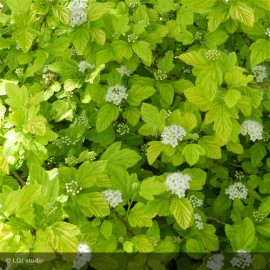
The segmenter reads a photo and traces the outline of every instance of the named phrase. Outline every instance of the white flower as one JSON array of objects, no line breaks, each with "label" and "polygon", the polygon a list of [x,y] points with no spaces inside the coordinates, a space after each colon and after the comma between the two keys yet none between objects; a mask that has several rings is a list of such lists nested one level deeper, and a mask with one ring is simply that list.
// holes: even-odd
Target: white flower
[{"label": "white flower", "polygon": [[120,134],[122,136],[129,133],[129,129],[128,125],[123,123],[119,123],[117,126],[117,130],[116,130],[118,134]]},{"label": "white flower", "polygon": [[188,199],[190,202],[193,208],[199,207],[203,205],[203,200],[199,199],[197,196],[193,195],[191,195]]},{"label": "white flower", "polygon": [[80,25],[87,21],[87,14],[85,10],[87,6],[88,0],[74,0],[72,1],[71,1],[68,7],[68,8],[70,11],[70,26],[74,27],[76,24],[79,25]]},{"label": "white flower", "polygon": [[266,34],[269,38],[270,36],[270,28],[267,28],[265,32],[265,36]]},{"label": "white flower", "polygon": [[221,254],[215,254],[211,256],[208,260],[206,266],[211,270],[221,270],[224,264],[224,256]]},{"label": "white flower", "polygon": [[240,134],[245,135],[249,134],[250,136],[250,138],[253,142],[257,140],[261,140],[263,135],[263,126],[257,122],[255,121],[250,120],[246,120],[241,124],[240,133]]},{"label": "white flower", "polygon": [[205,54],[205,56],[207,60],[211,60],[215,61],[219,58],[220,54],[221,53],[214,49],[211,50],[208,50]]},{"label": "white flower", "polygon": [[121,85],[117,85],[109,87],[106,95],[105,98],[106,101],[111,102],[116,105],[119,105],[123,99],[127,99],[128,95],[126,92],[127,88]]},{"label": "white flower", "polygon": [[[258,65],[260,66],[253,66],[251,69],[252,72],[257,83],[258,82],[263,82],[264,79],[268,76],[266,67],[264,66]],[[270,28],[269,30],[269,36],[270,34]]]},{"label": "white flower", "polygon": [[76,256],[73,261],[73,268],[77,269],[81,269],[89,260],[90,262],[91,256],[91,250],[89,246],[85,243],[80,243],[78,246],[78,254],[77,252]]},{"label": "white flower", "polygon": [[161,135],[162,139],[163,140],[161,140],[163,144],[169,144],[173,147],[176,147],[178,144],[178,140],[181,141],[182,141],[183,137],[186,136],[187,132],[186,131],[183,127],[176,125],[172,125],[168,127],[165,127]]},{"label": "white flower", "polygon": [[78,68],[80,72],[84,72],[87,68],[94,68],[95,66],[90,64],[86,61],[84,61],[86,60],[82,61],[78,64]]},{"label": "white flower", "polygon": [[122,194],[121,191],[117,190],[106,190],[100,193],[102,193],[102,194],[105,198],[108,203],[111,207],[116,207],[118,204],[123,202],[122,198]]},{"label": "white flower", "polygon": [[185,194],[186,190],[190,188],[190,184],[188,183],[192,180],[191,179],[190,175],[185,175],[179,172],[175,172],[177,173],[172,173],[166,177],[165,185],[167,185],[169,190],[173,193],[171,194],[175,194],[180,198],[186,197],[185,196]]},{"label": "white flower", "polygon": [[231,264],[233,267],[237,267],[243,269],[250,266],[252,263],[252,259],[251,254],[243,250],[238,250],[236,256],[232,258],[231,263]]},{"label": "white flower", "polygon": [[157,70],[154,74],[155,80],[165,80],[168,76],[166,72],[162,70]]},{"label": "white flower", "polygon": [[133,72],[129,70],[125,65],[121,65],[120,67],[116,69],[120,74],[122,76],[127,75],[125,76],[130,76],[132,73]]},{"label": "white flower", "polygon": [[83,188],[79,186],[77,182],[78,181],[73,180],[70,182],[65,184],[66,192],[69,193],[74,196],[78,194],[79,194],[82,189]]},{"label": "white flower", "polygon": [[225,190],[225,194],[230,196],[228,197],[233,200],[236,199],[246,199],[248,194],[248,190],[241,182],[237,182],[231,185]]},{"label": "white flower", "polygon": [[198,229],[198,230],[202,230],[204,226],[203,227],[203,223],[200,215],[196,213],[194,215],[196,226]]}]

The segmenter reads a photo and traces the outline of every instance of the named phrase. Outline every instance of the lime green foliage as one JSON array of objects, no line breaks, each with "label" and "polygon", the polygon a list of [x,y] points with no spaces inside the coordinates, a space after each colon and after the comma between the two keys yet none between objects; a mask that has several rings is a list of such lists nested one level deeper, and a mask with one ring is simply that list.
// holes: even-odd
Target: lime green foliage
[{"label": "lime green foliage", "polygon": [[[3,0],[0,5],[0,254],[45,254],[43,264],[35,265],[35,269],[102,269],[161,269],[210,269],[211,252],[225,255],[237,252],[262,253],[253,256],[252,269],[270,269],[269,261],[262,252],[270,252],[270,161],[269,157],[270,145],[270,64],[270,0],[240,0],[108,0]],[[86,250],[86,259],[78,259],[81,248]],[[224,269],[233,268],[228,257],[224,262]],[[21,264],[13,264],[10,269],[23,269]]]}]

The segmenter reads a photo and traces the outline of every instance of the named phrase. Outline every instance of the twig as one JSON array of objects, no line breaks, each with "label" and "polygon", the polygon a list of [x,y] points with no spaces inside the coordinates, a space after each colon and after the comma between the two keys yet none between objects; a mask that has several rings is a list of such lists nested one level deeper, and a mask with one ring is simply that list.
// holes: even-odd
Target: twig
[{"label": "twig", "polygon": [[262,88],[266,88],[270,87],[270,84],[265,83],[262,83],[258,84],[248,84],[249,86]]},{"label": "twig", "polygon": [[242,168],[242,166],[237,164],[232,163],[228,163],[226,164],[231,165],[238,168]]},{"label": "twig", "polygon": [[218,219],[210,216],[208,216],[207,219],[212,220],[220,224],[225,225],[227,224]]},{"label": "twig", "polygon": [[14,176],[21,186],[24,186],[25,185],[25,181],[19,176],[17,172],[13,171],[12,174]]}]

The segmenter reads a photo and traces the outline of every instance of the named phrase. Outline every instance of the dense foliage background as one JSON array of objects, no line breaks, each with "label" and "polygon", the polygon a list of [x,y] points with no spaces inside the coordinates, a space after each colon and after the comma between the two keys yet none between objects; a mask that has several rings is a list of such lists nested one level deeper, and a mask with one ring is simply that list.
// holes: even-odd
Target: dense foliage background
[{"label": "dense foliage background", "polygon": [[[35,261],[32,265],[33,269],[87,269],[88,265],[96,269],[217,269],[249,268],[254,269],[269,269],[270,235],[270,160],[268,156],[270,148],[270,95],[269,90],[270,28],[270,0],[128,0],[124,1],[66,0],[2,0],[0,19],[0,70],[1,74],[0,83],[0,250],[4,269],[23,269],[27,257],[34,253],[42,262]],[[129,255],[117,257],[124,253]]]}]

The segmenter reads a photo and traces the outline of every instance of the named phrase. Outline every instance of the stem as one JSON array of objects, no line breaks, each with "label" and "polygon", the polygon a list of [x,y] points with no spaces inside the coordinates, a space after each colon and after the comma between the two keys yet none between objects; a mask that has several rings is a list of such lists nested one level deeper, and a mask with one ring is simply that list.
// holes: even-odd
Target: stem
[{"label": "stem", "polygon": [[218,219],[210,216],[208,216],[207,219],[212,220],[220,224],[225,225],[227,224]]},{"label": "stem", "polygon": [[228,163],[226,164],[231,165],[238,168],[242,168],[242,166],[237,164],[232,163]]},{"label": "stem", "polygon": [[270,87],[270,84],[265,83],[261,83],[259,84],[249,84],[249,86],[252,86],[262,88],[266,88]]},{"label": "stem", "polygon": [[16,179],[18,183],[22,186],[26,185],[25,184],[25,181],[19,176],[17,172],[13,171],[12,174]]},{"label": "stem", "polygon": [[135,192],[134,191],[131,201],[128,202],[128,206],[127,213],[126,212],[125,220],[126,220],[130,211],[131,205],[135,196]]}]

